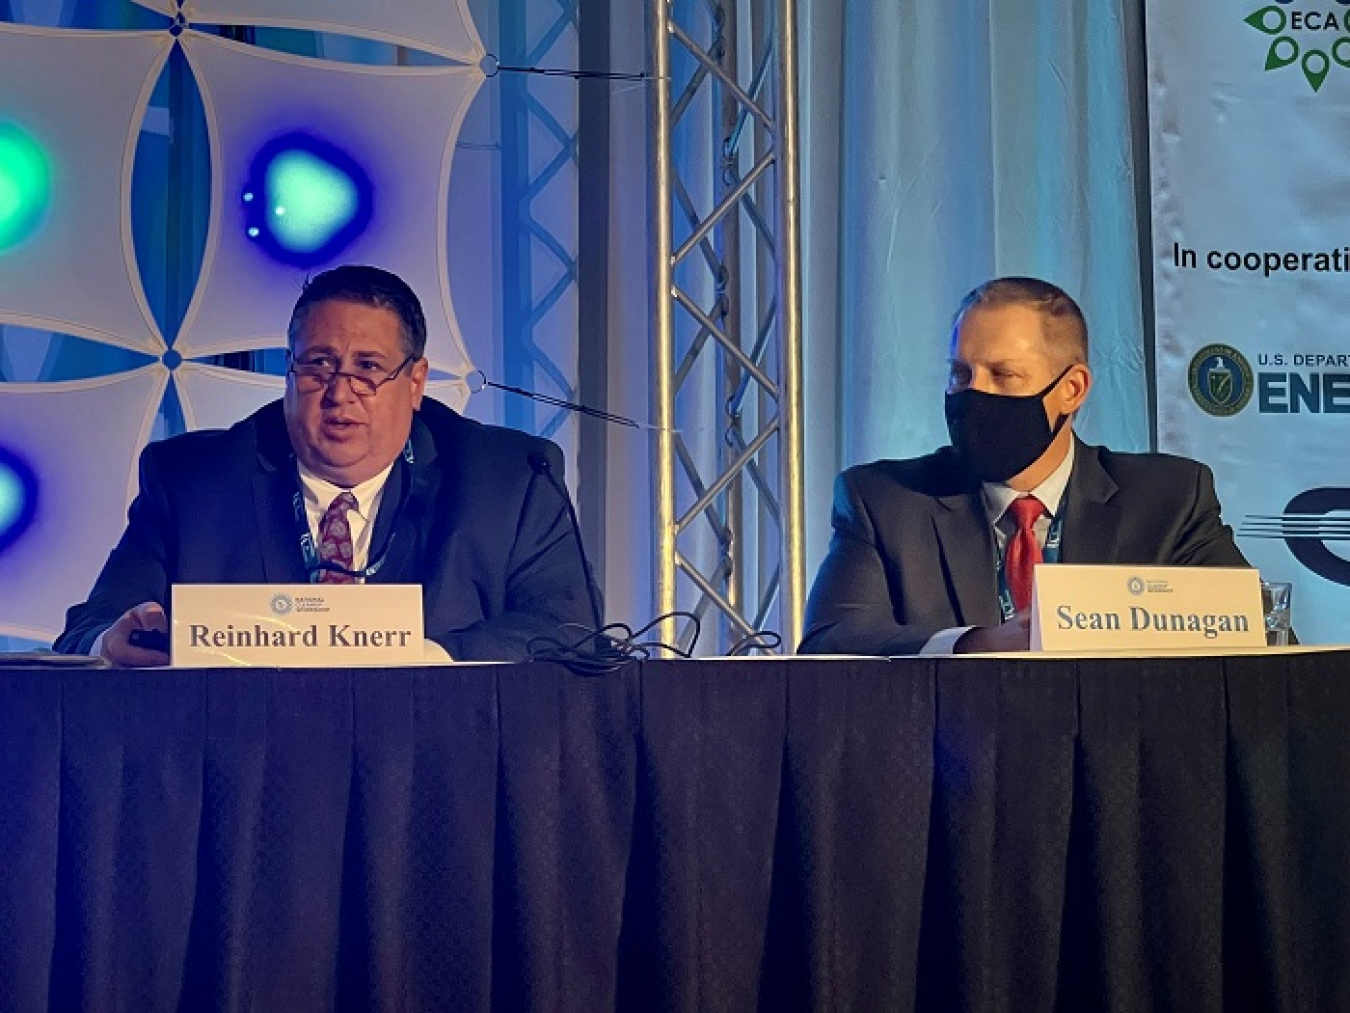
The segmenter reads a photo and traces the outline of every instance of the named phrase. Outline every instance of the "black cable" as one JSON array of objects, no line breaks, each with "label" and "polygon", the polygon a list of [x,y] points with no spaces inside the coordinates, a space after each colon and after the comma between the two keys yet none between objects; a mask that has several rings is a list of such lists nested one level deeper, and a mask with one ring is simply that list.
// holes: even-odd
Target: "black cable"
[{"label": "black cable", "polygon": [[744,652],[754,650],[773,651],[782,646],[782,636],[774,630],[756,630],[737,641],[727,652],[728,656],[737,656]]},{"label": "black cable", "polygon": [[469,376],[478,375],[480,385],[476,390],[472,381],[466,376],[466,384],[472,394],[484,388],[489,387],[520,395],[551,405],[574,411],[584,415],[634,428],[643,428],[640,424],[633,420],[595,408],[527,389],[498,383],[487,379],[481,370],[476,370]]},{"label": "black cable", "polygon": [[632,73],[628,72],[593,71],[550,68],[527,67],[502,64],[497,62],[490,72],[485,72],[486,77],[491,78],[503,71],[555,77],[567,77],[577,80],[589,79],[621,81],[648,81],[652,76],[645,72]]},{"label": "black cable", "polygon": [[591,619],[597,629],[603,628],[603,610],[600,602],[598,589],[594,580],[591,566],[585,548],[577,515],[566,487],[554,474],[550,463],[546,455],[540,452],[530,452],[527,456],[528,462],[535,473],[546,480],[563,502],[582,567],[589,603],[591,607]]},{"label": "black cable", "polygon": [[[691,659],[701,628],[698,617],[690,612],[677,610],[661,615],[636,630],[621,622],[612,623],[594,630],[573,623],[565,624],[561,630],[578,630],[581,635],[570,640],[552,636],[536,637],[527,646],[530,661],[552,661],[563,665],[576,674],[591,676],[607,675],[619,670],[634,660],[651,660],[657,651],[666,651],[684,659]],[[662,622],[677,617],[686,618],[694,624],[694,634],[687,651],[657,640],[642,640],[645,635]]]}]

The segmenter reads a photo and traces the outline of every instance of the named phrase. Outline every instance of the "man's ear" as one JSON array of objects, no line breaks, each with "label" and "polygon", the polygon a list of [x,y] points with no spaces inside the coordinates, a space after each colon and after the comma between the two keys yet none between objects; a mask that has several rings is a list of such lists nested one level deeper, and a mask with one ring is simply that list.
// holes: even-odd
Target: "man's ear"
[{"label": "man's ear", "polygon": [[1071,367],[1065,377],[1061,387],[1064,396],[1063,411],[1069,413],[1077,411],[1085,401],[1090,391],[1092,384],[1092,375],[1088,365],[1081,363],[1077,363]]},{"label": "man's ear", "polygon": [[420,409],[421,402],[424,395],[429,372],[429,360],[425,356],[413,364],[410,372],[413,388],[413,404],[414,410]]}]

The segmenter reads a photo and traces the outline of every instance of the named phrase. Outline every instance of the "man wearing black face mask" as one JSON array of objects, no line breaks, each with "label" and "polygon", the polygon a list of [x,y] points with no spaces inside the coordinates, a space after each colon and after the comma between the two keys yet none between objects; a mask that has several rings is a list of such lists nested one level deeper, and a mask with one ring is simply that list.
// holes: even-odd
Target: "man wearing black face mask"
[{"label": "man wearing black face mask", "polygon": [[1072,420],[1091,390],[1086,323],[1077,304],[1057,286],[1032,278],[1002,278],[983,284],[964,299],[954,320],[950,376],[945,408],[952,445],[920,459],[875,462],[845,470],[836,483],[832,543],[808,600],[802,653],[902,654],[1026,650],[1029,645],[1030,576],[1035,562],[1110,564],[1248,566],[1222,519],[1210,469],[1194,461],[1162,454],[1122,454],[1084,444],[1073,434]]}]

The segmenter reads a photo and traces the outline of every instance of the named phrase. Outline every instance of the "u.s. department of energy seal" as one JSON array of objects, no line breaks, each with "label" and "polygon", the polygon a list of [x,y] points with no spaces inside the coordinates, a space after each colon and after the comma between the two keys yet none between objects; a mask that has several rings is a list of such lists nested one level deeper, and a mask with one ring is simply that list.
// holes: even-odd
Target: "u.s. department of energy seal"
[{"label": "u.s. department of energy seal", "polygon": [[1229,417],[1241,411],[1250,401],[1255,386],[1253,372],[1247,360],[1237,349],[1225,344],[1212,344],[1199,349],[1191,359],[1188,374],[1190,391],[1193,399],[1202,410],[1215,417]]}]

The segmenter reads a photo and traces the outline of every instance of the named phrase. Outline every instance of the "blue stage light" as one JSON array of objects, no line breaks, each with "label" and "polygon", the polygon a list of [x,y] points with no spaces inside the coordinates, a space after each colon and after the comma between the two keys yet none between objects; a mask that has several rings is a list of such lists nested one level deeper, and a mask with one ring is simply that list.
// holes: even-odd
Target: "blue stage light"
[{"label": "blue stage light", "polygon": [[38,483],[34,473],[24,460],[4,447],[0,445],[0,553],[5,550],[19,539],[32,523],[36,515],[38,495]]},{"label": "blue stage light", "polygon": [[373,212],[373,188],[368,176],[355,159],[327,141],[295,131],[268,142],[254,157],[241,195],[245,232],[249,239],[275,259],[293,266],[312,268],[332,261],[369,226]]}]

